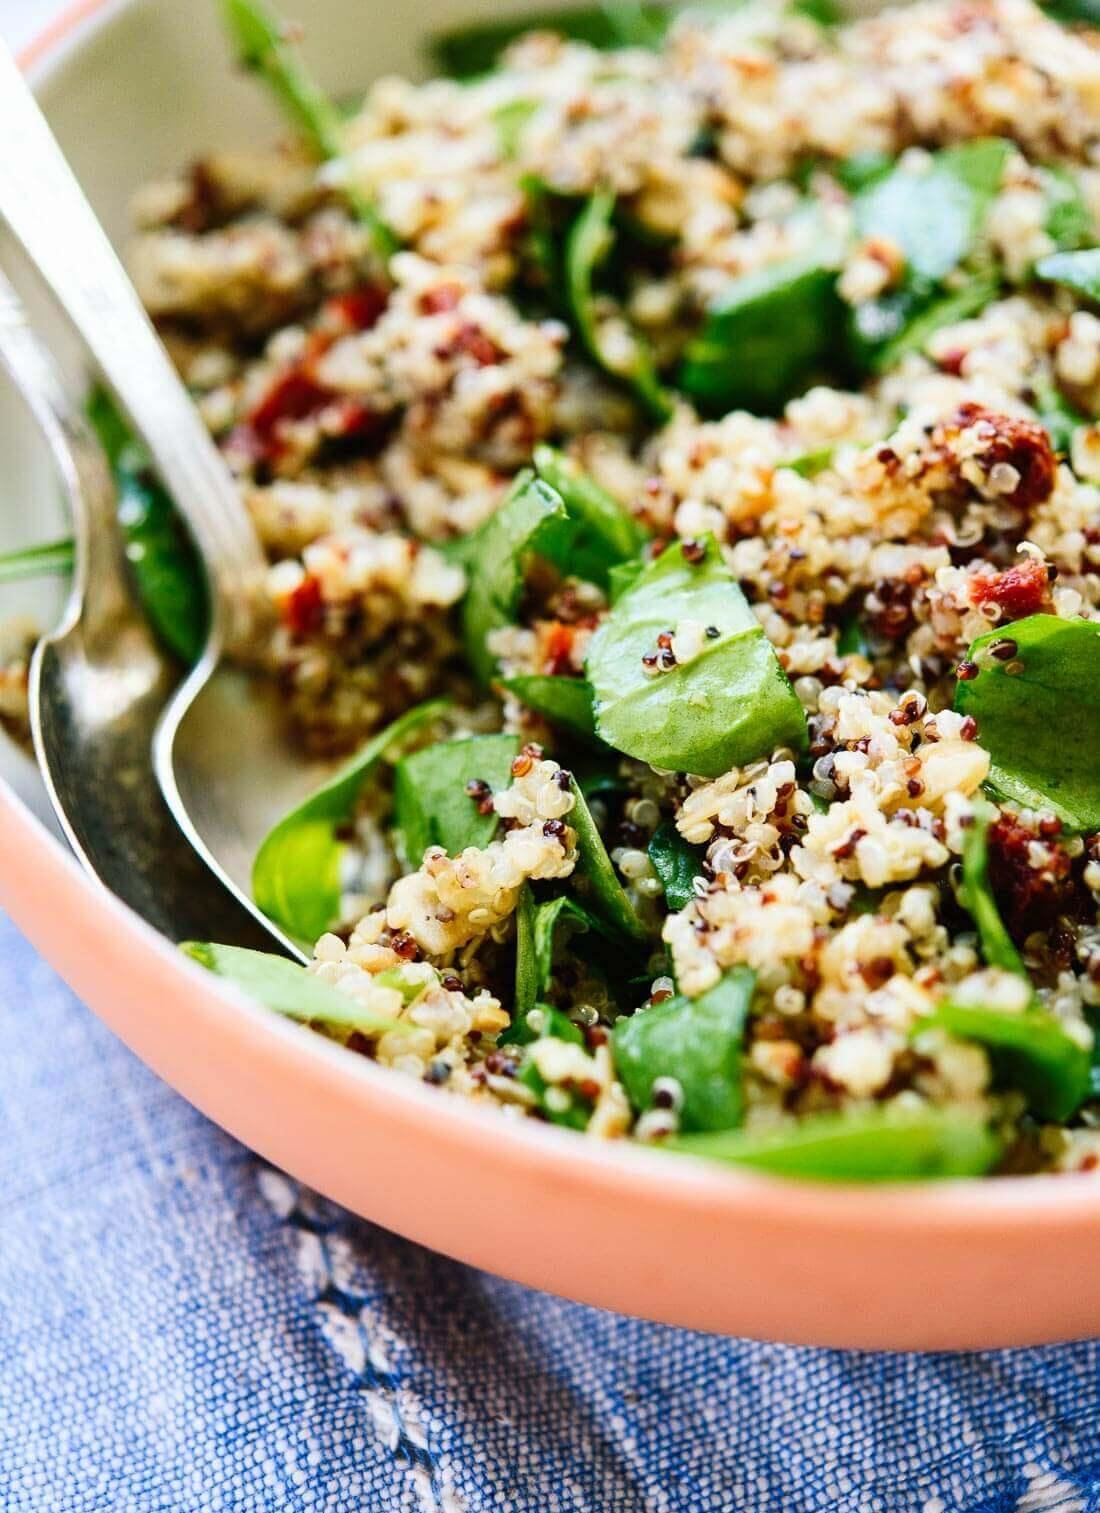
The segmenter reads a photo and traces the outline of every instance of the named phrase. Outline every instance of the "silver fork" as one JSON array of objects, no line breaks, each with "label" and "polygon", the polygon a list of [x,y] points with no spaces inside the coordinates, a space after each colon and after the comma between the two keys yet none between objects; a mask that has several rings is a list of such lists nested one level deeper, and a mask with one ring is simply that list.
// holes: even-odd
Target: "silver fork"
[{"label": "silver fork", "polygon": [[[0,46],[0,215],[68,316],[153,459],[158,472],[190,529],[208,576],[212,609],[209,636],[199,662],[169,698],[153,736],[153,766],[166,802],[184,834],[223,885],[283,948],[300,957],[301,951],[258,912],[249,895],[251,860],[268,826],[320,782],[325,769],[300,757],[285,737],[277,693],[269,681],[223,661],[226,648],[243,659],[264,632],[260,590],[266,565],[253,527],[228,470],[147,317],[128,278],[12,58]],[[57,687],[40,680],[31,692],[41,711]],[[110,698],[107,684],[81,696]],[[119,679],[128,675],[120,647]],[[55,802],[62,802],[62,789],[54,782]]]}]

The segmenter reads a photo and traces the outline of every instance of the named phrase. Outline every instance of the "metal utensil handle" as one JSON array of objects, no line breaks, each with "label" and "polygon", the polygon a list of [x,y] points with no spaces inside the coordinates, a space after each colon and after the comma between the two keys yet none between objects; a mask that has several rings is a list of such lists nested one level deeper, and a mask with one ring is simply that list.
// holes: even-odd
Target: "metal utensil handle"
[{"label": "metal utensil handle", "polygon": [[151,454],[164,483],[190,527],[210,575],[219,623],[232,642],[247,639],[251,607],[265,567],[257,538],[231,476],[147,316],[123,268],[12,57],[0,43],[0,214],[64,309]]}]

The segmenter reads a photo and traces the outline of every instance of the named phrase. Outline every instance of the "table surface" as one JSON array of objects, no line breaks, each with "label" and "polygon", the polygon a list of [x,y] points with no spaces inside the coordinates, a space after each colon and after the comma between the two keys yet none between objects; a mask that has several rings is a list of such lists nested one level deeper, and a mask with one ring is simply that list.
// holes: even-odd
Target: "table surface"
[{"label": "table surface", "polygon": [[[627,1320],[530,1292],[438,1257],[346,1215],[268,1167],[215,1128],[150,1075],[79,1003],[0,916],[0,1503],[7,1513],[238,1509],[437,1510],[441,1513],[695,1513],[699,1510],[874,1513],[1096,1513],[1100,1508],[1100,1351],[1095,1343],[983,1355],[894,1358],[721,1340]],[[54,0],[0,0],[0,36],[17,49],[63,7]]]}]

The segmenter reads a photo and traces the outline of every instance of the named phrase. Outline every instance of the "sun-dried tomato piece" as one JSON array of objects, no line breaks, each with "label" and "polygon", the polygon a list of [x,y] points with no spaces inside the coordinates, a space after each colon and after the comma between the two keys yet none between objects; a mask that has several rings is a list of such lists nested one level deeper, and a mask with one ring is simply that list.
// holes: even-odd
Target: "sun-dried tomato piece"
[{"label": "sun-dried tomato piece", "polygon": [[970,590],[971,601],[976,605],[995,603],[1002,610],[1002,623],[1042,612],[1050,612],[1052,605],[1050,582],[1046,566],[1041,560],[1028,557],[999,572],[975,575]]}]

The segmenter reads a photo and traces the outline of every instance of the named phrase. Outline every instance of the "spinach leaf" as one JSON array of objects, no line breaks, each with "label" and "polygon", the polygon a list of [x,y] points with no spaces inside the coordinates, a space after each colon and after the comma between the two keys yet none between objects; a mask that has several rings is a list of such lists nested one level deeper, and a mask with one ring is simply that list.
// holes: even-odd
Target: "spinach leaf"
[{"label": "spinach leaf", "polygon": [[833,174],[840,184],[852,194],[858,193],[889,174],[896,162],[893,155],[877,149],[866,149],[839,161],[831,166]]},{"label": "spinach leaf", "polygon": [[95,390],[88,404],[88,416],[111,466],[117,493],[117,516],[128,568],[152,629],[164,646],[188,666],[197,661],[205,642],[209,620],[209,601],[202,564],[168,493],[160,486],[145,448],[133,437],[128,425],[105,390]]},{"label": "spinach leaf", "polygon": [[539,107],[537,101],[526,99],[513,99],[497,107],[492,113],[492,120],[497,132],[501,150],[505,158],[512,160],[516,158],[524,128],[537,112]]},{"label": "spinach leaf", "polygon": [[679,995],[618,1020],[611,1036],[617,1073],[637,1113],[651,1107],[654,1082],[667,1076],[681,1085],[680,1125],[684,1132],[727,1130],[740,1124],[743,1116],[742,1051],[745,1027],[755,985],[755,974],[744,966],[726,973],[713,988],[693,1000]]},{"label": "spinach leaf", "polygon": [[667,27],[668,8],[660,4],[627,5],[579,6],[524,13],[514,18],[471,23],[435,34],[429,39],[428,50],[437,71],[454,78],[469,79],[493,70],[506,46],[530,31],[549,31],[604,51],[627,45],[656,46]]},{"label": "spinach leaf", "polygon": [[667,820],[659,825],[649,843],[648,855],[664,889],[666,903],[670,911],[678,911],[686,906],[695,896],[693,884],[697,876],[701,876],[705,847],[690,844],[682,837],[673,821]]},{"label": "spinach leaf", "polygon": [[1087,418],[1072,406],[1051,379],[1040,375],[1033,380],[1034,406],[1041,422],[1049,433],[1053,449],[1062,454],[1068,453],[1072,445],[1074,433],[1080,426],[1088,424]]},{"label": "spinach leaf", "polygon": [[849,321],[849,345],[859,368],[880,372],[895,364],[906,352],[920,349],[936,329],[975,313],[996,294],[1000,282],[987,275],[975,277],[960,290],[943,290],[943,280],[976,253],[987,214],[998,191],[1012,144],[998,138],[985,138],[936,152],[928,169],[919,172],[902,163],[855,194],[852,207],[856,230],[861,238],[881,238],[900,246],[906,261],[901,287],[857,306]]},{"label": "spinach leaf", "polygon": [[871,648],[867,633],[858,613],[854,611],[841,625],[837,640],[837,651],[840,656],[858,655],[871,659]]},{"label": "spinach leaf", "polygon": [[[345,1039],[352,1033],[380,1034],[404,1027],[402,1022],[368,1011],[357,999],[307,972],[302,966],[278,956],[234,946],[187,941],[179,948],[202,966],[231,982],[237,988],[266,1007],[297,1021],[320,1027],[336,1038]],[[389,986],[397,986],[408,1003],[426,987],[424,980],[401,982],[399,975],[383,974]]]},{"label": "spinach leaf", "polygon": [[1082,25],[1095,28],[1100,26],[1100,0],[1044,0],[1041,7],[1048,15],[1066,25]]},{"label": "spinach leaf", "polygon": [[352,816],[360,792],[389,750],[438,716],[449,704],[441,699],[414,707],[375,736],[319,790],[288,814],[271,830],[259,849],[253,865],[252,888],[257,905],[293,938],[311,944],[338,919],[342,892],[341,865],[346,846],[338,834]]},{"label": "spinach leaf", "polygon": [[1061,1121],[1069,1118],[1085,1099],[1089,1088],[1091,1055],[1070,1036],[1055,1016],[1037,1007],[1014,1013],[978,1005],[962,1004],[949,1000],[937,1006],[935,1012],[916,1026],[914,1035],[931,1026],[940,1026],[958,1038],[977,1042],[988,1050],[999,1085],[1023,1091],[1032,1112],[1039,1118]]},{"label": "spinach leaf", "polygon": [[647,412],[657,421],[667,420],[672,412],[672,402],[660,383],[647,342],[628,325],[624,314],[621,326],[622,352],[608,347],[596,307],[595,279],[599,270],[610,258],[615,242],[613,223],[616,198],[610,191],[601,191],[592,196],[576,218],[568,234],[565,255],[567,295],[571,314],[584,349],[603,371],[630,387]]},{"label": "spinach leaf", "polygon": [[961,900],[977,926],[984,959],[989,966],[1000,968],[1030,981],[1025,965],[1001,917],[988,876],[988,832],[998,813],[990,804],[978,803],[963,840]]},{"label": "spinach leaf", "polygon": [[608,577],[608,588],[609,602],[613,605],[634,582],[645,568],[645,560],[640,557],[611,567]]},{"label": "spinach leaf", "polygon": [[585,679],[548,675],[529,674],[503,680],[501,686],[536,713],[582,737],[591,740],[596,737],[591,688]]},{"label": "spinach leaf", "polygon": [[935,153],[927,171],[915,171],[903,163],[856,195],[852,205],[856,228],[861,238],[882,237],[901,247],[909,274],[935,285],[972,253],[987,213],[999,189],[1012,144],[999,138],[978,139]]},{"label": "spinach leaf", "polygon": [[[803,710],[760,626],[723,561],[717,543],[709,536],[704,543],[675,543],[644,570],[614,606],[589,643],[586,672],[594,690],[597,732],[611,747],[661,768],[714,777],[783,745],[801,748],[807,736]],[[651,677],[642,659],[657,650],[657,637],[687,622],[716,630],[693,659]]]},{"label": "spinach leaf", "polygon": [[74,543],[70,538],[56,542],[17,550],[0,556],[0,584],[21,581],[46,576],[70,574],[74,563]]},{"label": "spinach leaf", "polygon": [[1040,169],[1047,209],[1045,230],[1060,251],[1073,252],[1094,245],[1096,228],[1076,175],[1065,167],[1055,165]]},{"label": "spinach leaf", "polygon": [[836,269],[812,255],[787,261],[736,277],[711,306],[698,333],[689,341],[675,383],[707,413],[724,413],[733,407],[774,414],[834,357],[844,309],[836,292]]},{"label": "spinach leaf", "polygon": [[812,479],[831,466],[837,450],[836,446],[826,446],[779,463],[776,466],[787,468],[803,477]]},{"label": "spinach leaf", "polygon": [[578,783],[573,778],[572,787],[575,803],[565,821],[576,831],[578,857],[572,883],[589,907],[617,931],[630,939],[641,942],[647,939],[646,928],[638,917],[614,868]]},{"label": "spinach leaf", "polygon": [[[295,44],[292,31],[268,7],[265,0],[222,0],[223,22],[238,54],[240,64],[263,80],[317,156],[323,160],[341,157],[344,149],[340,112],[311,77]],[[371,233],[377,252],[385,259],[398,249],[399,242],[381,219],[374,205],[352,185],[344,193],[356,214]]]},{"label": "spinach leaf", "polygon": [[1036,277],[1069,289],[1094,303],[1100,303],[1100,248],[1095,247],[1087,250],[1054,253],[1038,261],[1035,268]]},{"label": "spinach leaf", "polygon": [[573,459],[543,443],[535,448],[533,458],[536,474],[560,494],[570,516],[604,545],[611,560],[616,563],[626,562],[638,556],[647,538],[640,524],[617,500],[581,469]]},{"label": "spinach leaf", "polygon": [[[593,1101],[577,1089],[558,1085],[549,1086],[543,1078],[533,1057],[527,1053],[516,1075],[516,1081],[535,1093],[536,1105],[549,1122],[579,1131],[586,1130],[593,1108]],[[546,1038],[565,1038],[560,1035]]]},{"label": "spinach leaf", "polygon": [[983,1122],[961,1111],[928,1107],[912,1112],[881,1106],[843,1113],[822,1113],[764,1132],[727,1131],[680,1136],[664,1143],[662,1149],[713,1159],[778,1175],[826,1181],[896,1181],[981,1175],[991,1169],[1001,1152],[996,1136]]},{"label": "spinach leaf", "polygon": [[849,343],[858,368],[875,373],[884,373],[896,366],[909,353],[923,351],[931,337],[939,330],[978,315],[1001,291],[1001,279],[995,274],[980,273],[969,277],[960,289],[929,297],[911,287],[896,294],[858,306],[853,310],[849,325]]},{"label": "spinach leaf", "polygon": [[[535,1037],[525,1021],[528,1013],[537,1007],[544,1011],[547,1007],[544,1002],[551,984],[555,951],[571,934],[593,932],[607,936],[609,932],[606,924],[571,897],[564,894],[537,904],[529,884],[523,891],[517,911],[517,942],[513,1023],[501,1040],[523,1043]],[[574,1031],[576,1027],[565,1016],[559,1015]],[[584,1038],[576,1031],[578,1041]]]},{"label": "spinach leaf", "polygon": [[[954,707],[978,720],[980,744],[990,753],[992,763],[987,786],[998,796],[1030,808],[1054,812],[1071,831],[1089,832],[1100,828],[1100,770],[1096,764],[1100,744],[1100,624],[1041,614],[1010,623],[975,640],[966,657],[980,668],[977,677],[957,684]],[[1015,643],[1016,651],[1009,661],[991,655],[992,646],[1002,653],[1006,639]]]},{"label": "spinach leaf", "polygon": [[509,784],[511,764],[520,746],[517,737],[507,734],[491,734],[437,743],[399,759],[394,770],[394,819],[399,852],[407,869],[416,870],[429,846],[440,846],[453,857],[469,846],[486,847],[493,838],[499,824],[495,811],[481,814],[477,796],[471,796],[467,784],[480,781],[488,784],[493,794]]},{"label": "spinach leaf", "polygon": [[526,565],[532,555],[548,548],[557,549],[572,534],[564,504],[557,492],[527,471],[517,476],[509,496],[483,526],[469,540],[470,550],[466,556],[469,583],[461,611],[466,655],[482,683],[490,682],[497,663],[486,642],[492,631],[514,623],[524,587]]}]

